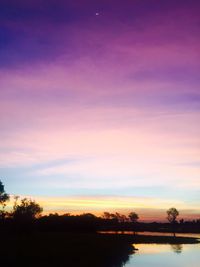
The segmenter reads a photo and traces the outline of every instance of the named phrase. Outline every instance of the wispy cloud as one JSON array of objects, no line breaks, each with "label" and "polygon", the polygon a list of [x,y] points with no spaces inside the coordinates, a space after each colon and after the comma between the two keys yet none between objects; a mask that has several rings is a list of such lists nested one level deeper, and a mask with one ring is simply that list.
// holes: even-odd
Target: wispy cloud
[{"label": "wispy cloud", "polygon": [[[1,29],[0,33],[2,37],[0,57],[0,117],[1,123],[0,141],[0,167],[8,182],[8,187],[20,192],[27,191],[37,195],[46,187],[46,191],[52,196],[52,187],[58,191],[67,188],[73,192],[88,190],[98,194],[98,189],[105,190],[112,195],[114,188],[126,195],[129,188],[143,188],[147,195],[159,194],[157,187],[170,188],[175,187],[179,190],[186,190],[187,194],[179,196],[182,202],[192,198],[200,184],[198,163],[200,144],[199,140],[200,132],[199,121],[200,117],[199,70],[199,3],[194,0],[181,2],[172,0],[163,2],[151,0],[137,1],[92,1],[51,1],[47,3],[41,0],[31,1],[9,1],[2,0],[0,14]],[[172,193],[167,189],[168,198],[172,198]],[[199,200],[189,203],[195,206]],[[101,15],[94,16],[98,9]]]}]

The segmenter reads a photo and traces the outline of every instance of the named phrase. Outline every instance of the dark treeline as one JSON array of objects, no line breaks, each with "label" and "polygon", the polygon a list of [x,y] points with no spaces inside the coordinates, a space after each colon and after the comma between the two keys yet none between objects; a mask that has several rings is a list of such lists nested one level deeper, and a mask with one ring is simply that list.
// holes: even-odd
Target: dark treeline
[{"label": "dark treeline", "polygon": [[[200,220],[186,221],[183,220],[177,221],[173,224],[173,230],[171,223],[162,223],[154,222],[150,223],[135,221],[131,221],[131,219],[127,216],[117,213],[109,218],[105,218],[105,213],[99,217],[94,215],[90,213],[86,213],[78,215],[74,215],[68,214],[60,215],[56,213],[43,216],[35,214],[33,216],[32,211],[28,210],[29,206],[26,206],[20,214],[19,208],[9,213],[7,212],[0,220],[0,231],[28,231],[57,232],[86,232],[109,231],[132,231],[135,233],[140,231],[161,232],[180,232],[200,233]],[[28,200],[23,199],[21,203],[26,203]]]},{"label": "dark treeline", "polygon": [[[173,232],[171,223],[162,223],[154,222],[150,223],[138,222],[139,221],[133,222],[128,219],[122,222],[119,218],[110,219],[106,219],[102,217],[98,217],[89,213],[85,214],[77,215],[76,216],[68,214],[64,215],[50,214],[51,215],[41,217],[36,220],[37,229],[44,231],[80,231],[89,232],[94,231],[130,231],[137,232],[141,231],[164,232]],[[174,224],[175,232],[179,233],[200,233],[200,218],[199,220],[187,221],[182,220],[178,221]]]},{"label": "dark treeline", "polygon": [[42,215],[43,208],[33,200],[25,198],[20,200],[19,197],[15,197],[14,205],[11,211],[9,212],[5,210],[6,204],[9,200],[9,196],[5,191],[2,183],[0,180],[0,231],[19,232],[31,231],[54,232],[84,232],[111,231],[132,231],[135,233],[141,231],[173,232],[174,236],[176,232],[180,232],[200,233],[200,219],[191,221],[177,220],[179,213],[175,208],[171,208],[165,212],[167,212],[168,223],[161,223],[155,222],[149,223],[139,222],[139,215],[135,212],[131,212],[127,215],[116,212],[116,213],[105,212],[99,217],[90,213],[86,213],[79,215],[72,215],[68,213],[61,215],[56,213],[43,216]]}]

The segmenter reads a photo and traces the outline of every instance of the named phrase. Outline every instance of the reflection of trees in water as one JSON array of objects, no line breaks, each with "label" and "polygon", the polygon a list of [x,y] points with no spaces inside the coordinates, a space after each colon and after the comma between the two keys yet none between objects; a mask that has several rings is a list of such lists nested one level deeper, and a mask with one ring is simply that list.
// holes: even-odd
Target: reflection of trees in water
[{"label": "reflection of trees in water", "polygon": [[171,248],[173,251],[174,252],[178,254],[182,253],[183,246],[181,245],[183,244],[171,244]]}]

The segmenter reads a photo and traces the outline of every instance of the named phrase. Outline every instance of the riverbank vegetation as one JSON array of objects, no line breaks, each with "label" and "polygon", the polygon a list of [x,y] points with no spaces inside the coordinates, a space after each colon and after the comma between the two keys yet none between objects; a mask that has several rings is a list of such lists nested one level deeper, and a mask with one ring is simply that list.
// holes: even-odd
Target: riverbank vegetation
[{"label": "riverbank vegetation", "polygon": [[[171,231],[171,223],[140,223],[138,214],[134,212],[130,212],[128,216],[118,213],[113,213],[105,212],[102,216],[98,217],[90,213],[81,214],[76,216],[68,213],[63,215],[53,214],[42,216],[42,207],[33,200],[15,198],[13,209],[9,212],[5,209],[7,201],[9,200],[9,195],[5,192],[3,184],[0,181],[0,204],[1,206],[0,221],[1,251],[0,252],[1,262],[3,266],[21,266],[32,267],[49,266],[111,267],[122,267],[129,258],[129,255],[135,252],[135,248],[133,244],[149,243],[170,244],[187,244],[198,243],[197,238],[168,236],[138,235],[137,231]],[[175,231],[186,230],[188,225],[194,229],[196,225],[199,226],[200,221],[188,222],[177,222],[176,218],[172,220]],[[133,231],[134,234],[123,234],[126,230]],[[113,234],[101,233],[101,231],[113,231]],[[120,230],[122,234],[114,234]]]},{"label": "riverbank vegetation", "polygon": [[135,235],[138,231],[161,232],[172,232],[175,237],[175,233],[200,233],[200,220],[184,221],[183,219],[177,220],[179,213],[174,207],[166,211],[167,218],[169,222],[163,223],[156,222],[146,223],[139,221],[139,216],[136,212],[132,211],[127,215],[122,214],[118,212],[113,213],[105,212],[99,217],[90,213],[86,213],[78,215],[73,215],[69,213],[61,215],[56,213],[43,216],[42,215],[43,208],[33,200],[25,198],[14,197],[15,201],[12,210],[8,212],[5,208],[10,196],[5,191],[3,183],[0,180],[0,232],[29,232],[33,231],[50,232],[88,232],[111,231],[133,231]]}]

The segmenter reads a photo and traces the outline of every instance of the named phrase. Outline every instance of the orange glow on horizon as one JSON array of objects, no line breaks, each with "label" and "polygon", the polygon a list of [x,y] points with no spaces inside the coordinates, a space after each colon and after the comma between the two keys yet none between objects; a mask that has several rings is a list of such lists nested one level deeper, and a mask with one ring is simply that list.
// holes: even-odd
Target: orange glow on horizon
[{"label": "orange glow on horizon", "polygon": [[[180,212],[179,219],[183,218],[188,220],[200,218],[200,214],[197,207],[192,209],[190,207],[179,201],[171,200],[156,199],[152,198],[120,197],[85,197],[87,196],[81,197],[39,197],[21,196],[20,199],[25,197],[33,199],[37,202],[44,208],[43,215],[47,215],[51,213],[57,213],[60,215],[67,213],[69,213],[73,215],[77,215],[83,213],[92,213],[97,216],[101,216],[105,211],[112,212],[112,213],[119,212],[123,214],[128,215],[129,212],[134,211],[139,214],[140,221],[166,221],[166,210],[174,205]],[[14,200],[12,196],[8,206],[8,210],[13,206]]]}]

